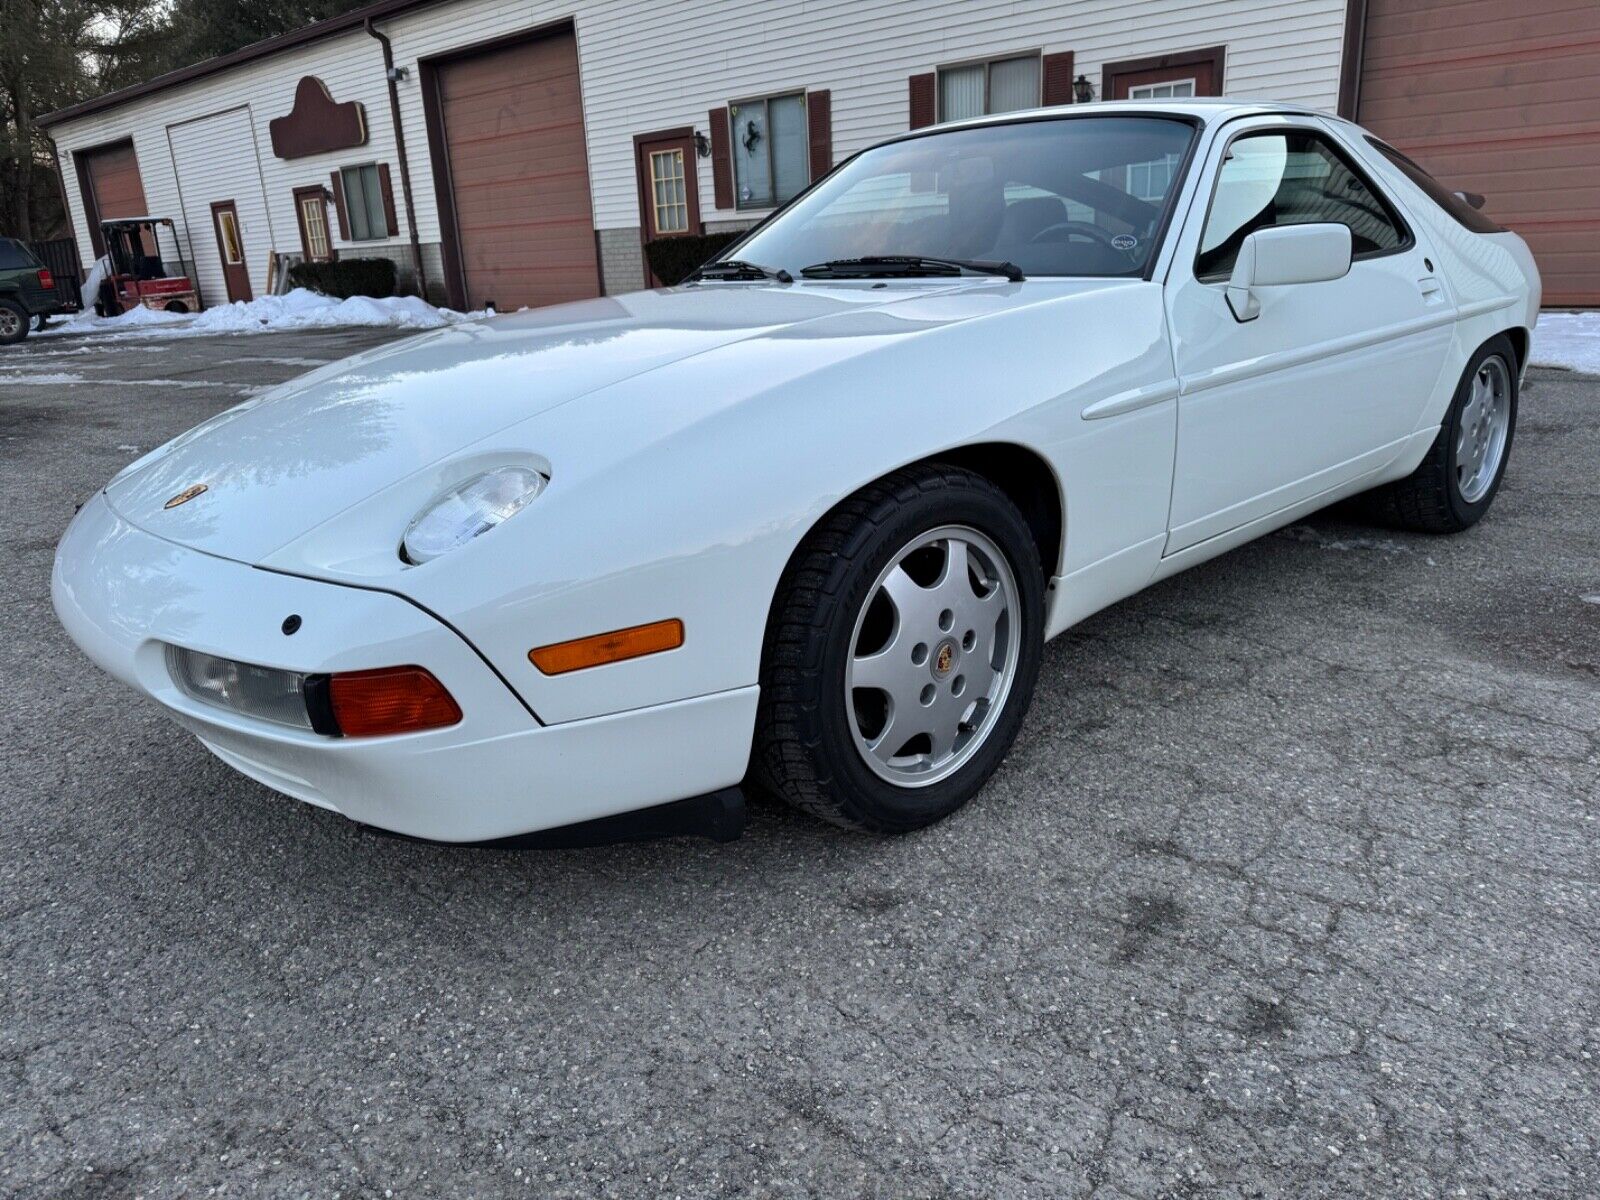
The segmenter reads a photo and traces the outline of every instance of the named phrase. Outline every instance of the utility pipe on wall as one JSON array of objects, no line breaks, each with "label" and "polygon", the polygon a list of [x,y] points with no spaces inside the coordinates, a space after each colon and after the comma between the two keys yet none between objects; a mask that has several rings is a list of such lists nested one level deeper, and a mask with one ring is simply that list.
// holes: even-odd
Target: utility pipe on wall
[{"label": "utility pipe on wall", "polygon": [[383,54],[388,93],[411,250],[419,293],[426,299],[426,280],[416,220],[411,179],[401,116],[392,46],[389,37],[377,29],[371,16],[364,20],[364,28],[369,35],[380,42]]}]

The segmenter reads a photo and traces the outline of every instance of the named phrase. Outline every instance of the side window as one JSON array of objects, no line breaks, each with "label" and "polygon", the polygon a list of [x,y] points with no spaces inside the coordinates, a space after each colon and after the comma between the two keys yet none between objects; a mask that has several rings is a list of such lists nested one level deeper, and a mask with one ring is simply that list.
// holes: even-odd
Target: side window
[{"label": "side window", "polygon": [[807,154],[808,129],[804,94],[791,94],[731,103],[728,107],[736,188],[736,209],[767,208],[788,202],[810,182]]},{"label": "side window", "polygon": [[343,168],[341,172],[345,203],[341,219],[347,219],[346,240],[353,241],[377,240],[385,238],[388,234],[385,209],[378,166],[373,163],[359,166]]},{"label": "side window", "polygon": [[1267,227],[1323,222],[1345,224],[1351,231],[1355,259],[1403,247],[1408,238],[1397,215],[1335,148],[1319,135],[1308,131],[1275,131],[1243,135],[1232,143],[1220,171],[1195,266],[1197,278],[1208,281],[1228,278],[1245,237]]},{"label": "side window", "polygon": [[1458,223],[1475,233],[1500,233],[1506,231],[1503,227],[1467,203],[1458,195],[1447,188],[1414,161],[1393,147],[1369,135],[1368,142],[1383,155]]}]

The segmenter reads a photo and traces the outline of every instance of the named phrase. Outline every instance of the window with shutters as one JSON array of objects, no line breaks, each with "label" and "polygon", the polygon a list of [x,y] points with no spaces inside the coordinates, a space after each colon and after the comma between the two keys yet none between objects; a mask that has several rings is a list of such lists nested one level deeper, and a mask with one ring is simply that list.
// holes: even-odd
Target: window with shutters
[{"label": "window with shutters", "polygon": [[1037,107],[1041,102],[1039,54],[1028,54],[941,67],[937,71],[938,121],[945,122]]},{"label": "window with shutters", "polygon": [[344,213],[348,223],[344,231],[347,241],[381,240],[388,236],[388,226],[378,166],[373,163],[343,168],[340,173],[344,196]]},{"label": "window with shutters", "polygon": [[806,108],[804,93],[792,93],[730,103],[728,109],[735,188],[735,207],[741,209],[768,208],[785,203],[807,187],[810,177]]}]

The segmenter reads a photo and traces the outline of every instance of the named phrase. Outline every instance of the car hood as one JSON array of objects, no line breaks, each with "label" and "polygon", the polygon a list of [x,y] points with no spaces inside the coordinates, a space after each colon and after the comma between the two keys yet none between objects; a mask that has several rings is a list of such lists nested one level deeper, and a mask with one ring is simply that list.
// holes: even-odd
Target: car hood
[{"label": "car hood", "polygon": [[[443,461],[499,452],[496,435],[565,403],[691,358],[757,339],[766,355],[803,357],[809,329],[836,342],[858,314],[894,309],[897,330],[913,332],[1049,297],[1050,287],[1029,293],[1030,285],[961,280],[945,285],[918,283],[777,286],[717,284],[630,294],[455,325],[329,365],[220,414],[134,463],[108,484],[107,499],[123,518],[153,534],[218,556],[254,563],[360,502]],[[953,293],[982,295],[978,306],[936,305]]]}]

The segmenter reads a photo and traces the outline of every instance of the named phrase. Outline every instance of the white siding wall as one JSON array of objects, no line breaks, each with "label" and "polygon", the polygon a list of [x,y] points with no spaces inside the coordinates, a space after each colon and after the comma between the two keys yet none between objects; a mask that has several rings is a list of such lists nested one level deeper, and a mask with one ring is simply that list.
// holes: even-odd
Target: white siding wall
[{"label": "white siding wall", "polygon": [[183,220],[196,245],[183,247],[185,259],[194,263],[202,295],[213,304],[227,299],[226,285],[214,230],[211,203],[230,199],[235,202],[245,260],[251,267],[266,263],[274,245],[274,231],[267,211],[254,127],[259,119],[246,106],[168,127],[167,137],[181,197]]},{"label": "white siding wall", "polygon": [[[1075,51],[1075,69],[1099,86],[1104,62],[1225,44],[1224,88],[1230,96],[1291,101],[1331,110],[1335,107],[1345,0],[767,0],[759,4],[713,0],[445,0],[397,17],[382,24],[410,78],[399,84],[422,242],[440,240],[416,60],[571,17],[575,22],[584,90],[589,158],[597,229],[638,226],[632,135],[686,124],[705,131],[708,110],[735,99],[789,89],[831,89],[835,160],[908,126],[908,77],[946,62],[1009,51]],[[59,126],[53,132],[63,152],[133,135],[150,207],[159,216],[181,212],[166,126],[247,104],[251,107],[270,226],[279,250],[299,250],[291,189],[326,180],[335,165],[396,158],[379,45],[358,30]],[[272,156],[266,122],[289,111],[295,85],[307,73],[323,78],[335,100],[365,103],[371,143],[362,149],[285,162]],[[757,215],[715,209],[709,159],[698,164],[702,218],[708,222]],[[76,187],[69,184],[69,205],[81,246],[89,245]],[[196,229],[196,254],[216,253],[208,229]],[[258,293],[264,286],[266,261],[251,260],[251,276]]]},{"label": "white siding wall", "polygon": [[[300,242],[292,192],[295,187],[329,183],[335,167],[370,161],[396,161],[380,44],[358,30],[61,125],[51,131],[61,152],[70,216],[86,266],[93,252],[73,169],[65,162],[65,152],[132,137],[150,213],[177,221],[186,259],[191,237],[207,305],[226,301],[209,210],[211,200],[236,198],[245,232],[251,283],[256,296],[265,294],[268,249],[299,253]],[[286,161],[272,155],[268,121],[291,111],[297,81],[307,73],[322,78],[337,101],[359,100],[365,104],[370,144],[359,149]],[[200,141],[194,131],[216,127],[208,118],[243,108],[255,137],[252,155],[232,137],[215,144],[215,156],[198,179],[191,164],[206,158],[191,152]],[[421,177],[415,181],[432,203],[425,142],[419,142]],[[403,238],[380,242],[336,243],[342,251],[405,244]],[[222,186],[248,187],[253,174],[258,198],[230,197]],[[183,155],[182,197],[173,155],[173,139]],[[252,217],[262,197],[267,201],[263,217]],[[329,216],[335,238],[339,234],[330,203]],[[185,233],[185,207],[194,220]]]}]

